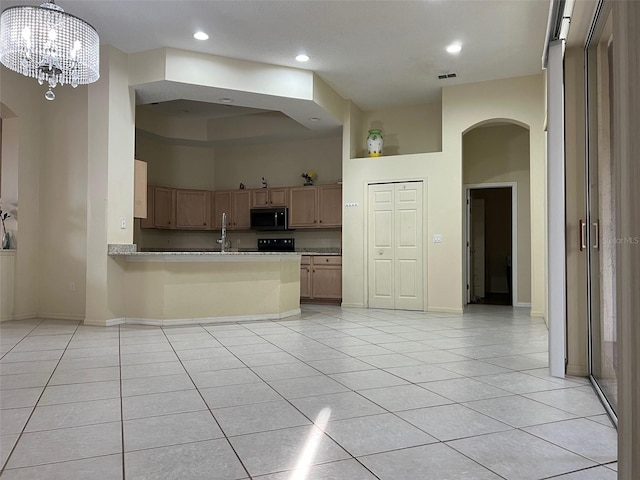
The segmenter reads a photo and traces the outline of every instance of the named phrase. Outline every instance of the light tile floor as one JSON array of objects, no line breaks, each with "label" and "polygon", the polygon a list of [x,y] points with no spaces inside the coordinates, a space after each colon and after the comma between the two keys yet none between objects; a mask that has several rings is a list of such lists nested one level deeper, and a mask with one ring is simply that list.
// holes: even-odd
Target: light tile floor
[{"label": "light tile floor", "polygon": [[529,318],[528,312],[507,307],[474,306],[463,315],[303,306],[303,315],[289,320],[162,328],[127,325],[106,328],[86,327],[75,322],[32,320],[0,324],[0,455],[3,479],[106,479],[309,479],[320,480],[515,479],[616,479],[616,433],[586,378],[554,379],[547,374],[547,331],[542,320]]}]

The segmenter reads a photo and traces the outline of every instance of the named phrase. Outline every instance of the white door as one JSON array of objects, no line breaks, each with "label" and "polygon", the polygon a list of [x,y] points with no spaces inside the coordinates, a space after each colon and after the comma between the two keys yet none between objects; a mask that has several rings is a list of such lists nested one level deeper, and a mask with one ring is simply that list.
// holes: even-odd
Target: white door
[{"label": "white door", "polygon": [[369,238],[368,242],[369,262],[369,307],[374,308],[417,310],[424,310],[423,262],[422,243],[422,212],[423,186],[422,182],[407,182],[403,183],[373,185],[369,185]]},{"label": "white door", "polygon": [[485,297],[485,210],[484,199],[471,199],[471,227],[472,231],[471,240],[471,262],[472,272],[471,295],[471,300],[474,301]]}]

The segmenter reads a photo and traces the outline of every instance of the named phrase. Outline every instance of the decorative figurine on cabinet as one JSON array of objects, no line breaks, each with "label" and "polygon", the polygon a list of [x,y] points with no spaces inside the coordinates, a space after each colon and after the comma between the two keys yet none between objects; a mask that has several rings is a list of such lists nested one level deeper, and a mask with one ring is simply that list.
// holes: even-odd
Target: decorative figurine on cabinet
[{"label": "decorative figurine on cabinet", "polygon": [[268,188],[268,186],[267,179],[264,177],[263,176],[261,180],[262,182],[262,188]]}]

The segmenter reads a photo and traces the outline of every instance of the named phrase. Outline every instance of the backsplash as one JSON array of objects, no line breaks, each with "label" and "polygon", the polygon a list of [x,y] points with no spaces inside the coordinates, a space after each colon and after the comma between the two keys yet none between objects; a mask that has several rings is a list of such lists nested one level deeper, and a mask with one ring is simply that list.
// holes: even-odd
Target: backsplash
[{"label": "backsplash", "polygon": [[[227,231],[227,239],[231,241],[231,247],[241,249],[257,248],[257,238],[295,238],[296,249],[341,249],[342,239],[342,231],[338,229],[310,229],[308,230],[295,230],[279,232],[231,231]],[[139,229],[139,221],[136,221],[136,227],[134,237],[134,243],[138,245],[138,250],[147,249],[204,249],[215,248],[219,245],[215,241],[220,238],[220,231],[177,231],[154,229]]]}]

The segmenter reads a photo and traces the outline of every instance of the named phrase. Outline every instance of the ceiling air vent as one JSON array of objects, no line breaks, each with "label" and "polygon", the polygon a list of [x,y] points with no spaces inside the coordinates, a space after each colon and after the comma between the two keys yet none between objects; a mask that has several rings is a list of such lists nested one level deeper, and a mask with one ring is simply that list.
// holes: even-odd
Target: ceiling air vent
[{"label": "ceiling air vent", "polygon": [[442,80],[443,79],[456,78],[458,74],[454,73],[448,73],[444,74],[438,75],[438,79]]}]

